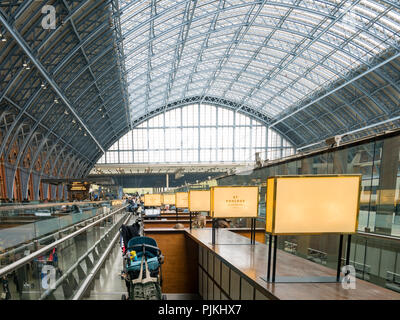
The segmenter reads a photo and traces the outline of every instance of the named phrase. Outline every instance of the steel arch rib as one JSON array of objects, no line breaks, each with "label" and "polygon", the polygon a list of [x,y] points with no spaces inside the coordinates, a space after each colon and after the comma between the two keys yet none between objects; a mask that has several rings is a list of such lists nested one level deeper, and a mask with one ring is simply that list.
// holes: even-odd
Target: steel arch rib
[{"label": "steel arch rib", "polygon": [[301,111],[307,108],[320,100],[341,89],[352,83],[382,66],[390,62],[391,61],[400,57],[400,52],[398,53],[397,53],[393,56],[378,64],[355,77],[338,86],[326,93],[311,102],[304,105],[290,113],[290,114],[276,118],[271,124],[271,126],[274,126],[279,123]]},{"label": "steel arch rib", "polygon": [[[7,97],[5,97],[5,100],[19,110],[19,111],[23,109],[19,106],[17,104]],[[71,149],[82,157],[87,159],[88,160],[89,160],[85,155],[81,153],[71,145],[69,143],[68,145]],[[26,116],[34,122],[36,123],[37,121],[38,120],[27,113],[25,113]],[[49,128],[43,124],[42,123],[37,123],[48,132]],[[64,144],[65,142],[63,138],[63,137],[60,137],[61,140]],[[58,135],[57,134],[53,132],[53,135],[58,137]]]},{"label": "steel arch rib", "polygon": [[76,112],[74,108],[70,103],[64,94],[47,71],[46,71],[42,65],[37,59],[22,37],[14,28],[14,27],[9,24],[4,15],[4,14],[0,8],[0,21],[18,44],[22,48],[25,53],[35,65],[40,72],[46,80],[52,87],[53,89],[62,100],[64,103],[70,110],[77,120],[88,133],[96,144],[98,145],[100,149],[104,150],[100,144],[89,129]]}]

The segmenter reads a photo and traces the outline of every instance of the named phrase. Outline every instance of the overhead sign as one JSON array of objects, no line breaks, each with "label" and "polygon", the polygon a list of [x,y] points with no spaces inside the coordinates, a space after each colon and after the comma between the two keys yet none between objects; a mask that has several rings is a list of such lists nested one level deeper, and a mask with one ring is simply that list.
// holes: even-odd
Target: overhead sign
[{"label": "overhead sign", "polygon": [[174,195],[176,196],[175,201],[176,208],[188,208],[188,193],[186,192],[178,192]]},{"label": "overhead sign", "polygon": [[174,205],[175,203],[175,194],[163,194],[162,204],[163,203],[165,205]]},{"label": "overhead sign", "polygon": [[189,211],[194,212],[200,212],[205,211],[209,212],[210,210],[210,191],[208,190],[190,190],[189,193]]},{"label": "overhead sign", "polygon": [[212,187],[210,191],[210,198],[211,202],[210,211],[210,215],[214,218],[254,218],[258,216],[258,207],[259,191],[257,186],[246,187],[238,186],[227,187],[225,186],[220,186],[218,187]]},{"label": "overhead sign", "polygon": [[361,181],[361,175],[346,175],[334,176],[336,175],[324,176],[283,176],[267,178],[266,206],[266,231],[274,235],[303,234],[316,234],[329,233],[348,234],[355,233],[357,229],[360,197]]},{"label": "overhead sign", "polygon": [[161,194],[145,194],[144,197],[144,206],[161,206]]}]

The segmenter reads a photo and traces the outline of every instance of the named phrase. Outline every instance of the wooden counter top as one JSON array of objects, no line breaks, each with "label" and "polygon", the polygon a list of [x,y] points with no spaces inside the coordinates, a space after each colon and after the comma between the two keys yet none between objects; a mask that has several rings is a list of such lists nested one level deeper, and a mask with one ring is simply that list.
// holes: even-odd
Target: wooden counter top
[{"label": "wooden counter top", "polygon": [[[153,218],[155,217],[161,219],[177,219],[175,218],[182,219],[190,219],[190,215],[185,215],[179,214],[177,215],[165,215],[153,216],[147,217],[149,216],[143,215],[144,220],[145,219]],[[194,215],[192,215],[192,220],[194,220],[196,216]],[[211,217],[207,216],[206,219],[212,219]]]},{"label": "wooden counter top", "polygon": [[[190,227],[190,220],[181,219],[179,220],[150,220],[146,219],[145,221],[144,219],[144,225],[145,229],[148,228],[170,228],[174,227],[178,223],[183,225],[186,229]],[[211,219],[206,221],[206,226],[211,228],[212,227],[212,223]]]},{"label": "wooden counter top", "polygon": [[[390,290],[375,285],[357,278],[356,281],[356,289],[343,289],[341,283],[268,283],[260,278],[267,275],[268,246],[258,242],[253,246],[249,244],[249,239],[225,229],[219,229],[216,233],[216,245],[213,247],[211,243],[212,235],[211,227],[202,229],[190,229],[179,230],[187,233],[187,235],[199,244],[208,248],[214,252],[227,264],[233,269],[241,274],[272,299],[293,300],[384,300],[389,299],[396,300],[400,300],[400,294]],[[294,276],[298,277],[315,276],[336,276],[336,271],[326,267],[288,253],[278,249],[277,254],[277,261],[276,276]]]},{"label": "wooden counter top", "polygon": [[[179,220],[173,219],[166,219],[160,218],[162,219],[155,218],[151,218],[153,219],[143,219],[144,223],[157,223],[162,222],[166,223],[175,222],[179,223],[180,222],[190,222],[190,219],[177,219]],[[212,219],[206,219],[206,222],[212,222]],[[194,221],[193,218],[192,221]]]}]

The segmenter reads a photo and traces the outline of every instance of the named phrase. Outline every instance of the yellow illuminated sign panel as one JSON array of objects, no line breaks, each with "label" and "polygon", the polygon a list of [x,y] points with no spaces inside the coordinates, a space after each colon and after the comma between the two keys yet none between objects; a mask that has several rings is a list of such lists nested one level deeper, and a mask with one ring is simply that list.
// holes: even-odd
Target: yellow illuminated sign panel
[{"label": "yellow illuminated sign panel", "polygon": [[193,212],[210,211],[210,191],[208,190],[190,190],[189,193],[189,211]]},{"label": "yellow illuminated sign panel", "polygon": [[379,203],[381,205],[395,205],[395,191],[397,190],[391,189],[385,189],[381,190],[378,190],[377,193],[377,203]]},{"label": "yellow illuminated sign panel", "polygon": [[162,203],[166,205],[174,205],[175,203],[175,194],[164,194],[163,196]]},{"label": "yellow illuminated sign panel", "polygon": [[247,187],[238,186],[230,187],[221,186],[219,187],[212,187],[210,191],[211,205],[210,215],[214,218],[254,218],[258,216],[258,205],[259,191],[257,186]]},{"label": "yellow illuminated sign panel", "polygon": [[340,176],[288,176],[272,177],[267,180],[266,205],[266,231],[274,235],[295,234],[311,234],[334,233],[348,234],[355,233],[357,229],[360,197],[361,175],[342,175]]},{"label": "yellow illuminated sign panel", "polygon": [[174,195],[176,196],[175,201],[176,208],[188,208],[188,193],[186,192],[178,192]]},{"label": "yellow illuminated sign panel", "polygon": [[371,191],[363,191],[361,194],[360,199],[360,203],[363,204],[369,204],[369,203],[371,199]]},{"label": "yellow illuminated sign panel", "polygon": [[[270,212],[274,212],[274,201],[267,201],[267,200],[275,198],[274,197],[274,179],[268,179],[267,181],[266,200],[266,213]],[[272,230],[272,214],[266,214],[266,229],[268,233],[269,231],[267,230]]]},{"label": "yellow illuminated sign panel", "polygon": [[145,194],[144,197],[144,206],[161,206],[161,194]]},{"label": "yellow illuminated sign panel", "polygon": [[112,206],[121,205],[123,204],[123,200],[112,200],[111,202]]}]

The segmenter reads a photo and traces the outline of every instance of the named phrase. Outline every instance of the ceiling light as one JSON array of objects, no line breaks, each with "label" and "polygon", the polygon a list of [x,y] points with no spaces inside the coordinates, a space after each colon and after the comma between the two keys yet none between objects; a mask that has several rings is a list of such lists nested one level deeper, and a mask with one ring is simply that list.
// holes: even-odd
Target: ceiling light
[{"label": "ceiling light", "polygon": [[27,69],[28,70],[30,70],[30,65],[29,67],[28,61],[25,60],[23,64],[23,67]]}]

